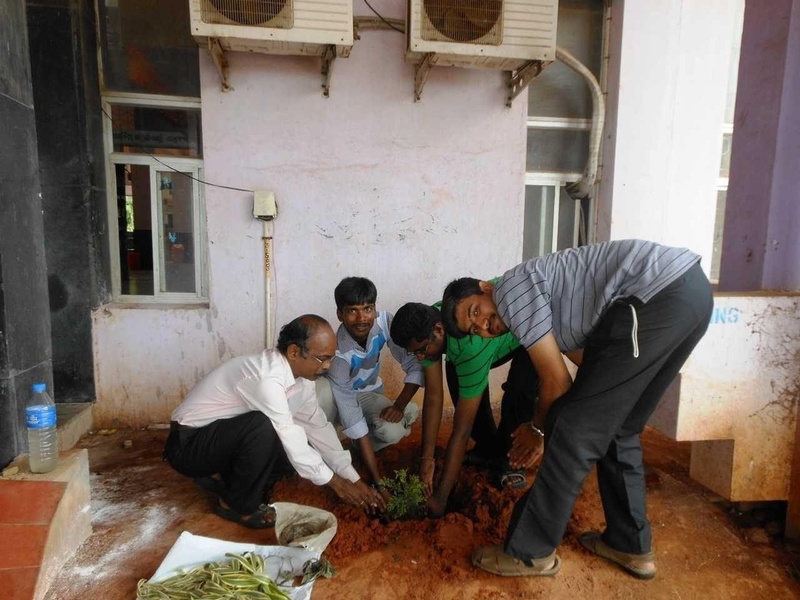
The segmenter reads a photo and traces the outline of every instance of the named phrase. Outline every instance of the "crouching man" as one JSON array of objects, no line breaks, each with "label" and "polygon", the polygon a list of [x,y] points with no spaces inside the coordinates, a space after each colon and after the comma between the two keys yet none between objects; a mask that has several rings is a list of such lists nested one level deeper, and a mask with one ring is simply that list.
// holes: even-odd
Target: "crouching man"
[{"label": "crouching man", "polygon": [[281,328],[276,348],[258,354],[233,358],[215,369],[199,382],[172,414],[171,428],[163,456],[180,474],[209,482],[218,477],[219,500],[214,509],[219,516],[251,528],[274,527],[274,513],[264,504],[275,479],[275,470],[287,461],[298,474],[318,485],[329,485],[341,500],[363,509],[370,514],[385,511],[385,502],[381,495],[361,480],[351,463],[350,454],[342,448],[334,429],[317,403],[314,380],[326,372],[336,351],[336,336],[327,321],[317,315],[302,315]]}]

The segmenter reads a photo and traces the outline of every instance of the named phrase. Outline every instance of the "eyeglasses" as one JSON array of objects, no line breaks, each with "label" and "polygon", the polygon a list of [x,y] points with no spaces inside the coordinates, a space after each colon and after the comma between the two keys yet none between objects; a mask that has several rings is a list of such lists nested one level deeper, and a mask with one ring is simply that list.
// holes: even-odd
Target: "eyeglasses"
[{"label": "eyeglasses", "polygon": [[312,358],[321,365],[323,365],[327,363],[330,364],[333,359],[333,357],[328,358],[324,359],[312,354],[305,354],[304,352],[304,356],[309,356]]},{"label": "eyeglasses", "polygon": [[422,346],[414,350],[406,350],[407,355],[414,356],[418,358],[424,358],[427,354],[429,347],[433,340],[428,339],[426,343]]}]

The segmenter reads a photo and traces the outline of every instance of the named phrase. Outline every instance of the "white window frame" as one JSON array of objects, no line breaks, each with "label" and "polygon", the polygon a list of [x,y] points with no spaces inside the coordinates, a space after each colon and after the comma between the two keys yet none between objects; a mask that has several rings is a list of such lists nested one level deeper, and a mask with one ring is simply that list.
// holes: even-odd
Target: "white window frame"
[{"label": "white window frame", "polygon": [[[160,155],[156,157],[146,154],[114,152],[112,113],[112,106],[135,106],[140,107],[200,109],[201,101],[197,98],[120,93],[105,93],[101,99],[104,114],[103,129],[106,163],[108,223],[111,257],[112,302],[126,304],[208,304],[208,284],[206,218],[202,181],[203,171],[203,159]],[[150,167],[152,237],[153,249],[153,295],[137,295],[121,294],[120,248],[115,166],[119,164],[141,165]],[[170,170],[189,174],[194,180],[192,185],[193,219],[193,253],[195,265],[195,293],[162,292],[164,274],[161,268],[161,262],[164,258],[164,238],[161,218],[162,210],[155,172]]]},{"label": "white window frame", "polygon": [[[544,219],[540,222],[539,256],[558,251],[559,210],[560,206],[562,189],[571,182],[578,181],[582,176],[582,172],[553,171],[555,172],[539,171],[527,171],[525,175],[525,187],[532,186],[538,186],[554,188],[554,198],[553,213],[550,217],[552,234],[550,247],[546,248],[544,242],[544,234],[546,223]],[[528,116],[526,123],[526,131],[533,129],[543,129],[573,131],[591,131],[591,119],[579,118],[570,119],[566,118],[532,117]],[[575,204],[574,218],[572,234],[573,247],[577,247],[579,242],[580,220],[579,200],[574,200]],[[593,243],[594,217],[596,203],[593,197],[590,203],[590,213],[587,217],[587,243]],[[542,212],[546,217],[546,210],[543,205]]]},{"label": "white window frame", "polygon": [[[551,216],[552,234],[550,249],[545,252],[544,244],[540,241],[540,254],[558,251],[558,234],[560,195],[562,188],[572,182],[579,181],[584,174],[580,172],[550,172],[525,170],[525,192],[530,185],[554,187],[554,210]],[[553,129],[573,131],[591,131],[592,120],[587,118],[545,117],[535,116],[528,116],[526,122],[526,133],[532,129]],[[599,80],[603,93],[607,98],[606,83],[609,57],[606,50],[609,46],[611,6],[610,1],[606,0],[603,7],[603,26],[601,46],[602,55]],[[595,236],[597,213],[597,198],[599,191],[602,169],[602,163],[598,171],[598,178],[589,205],[589,213],[586,217],[586,244],[595,243]],[[576,201],[576,207],[572,233],[573,247],[578,245],[580,226],[580,212],[577,205],[580,201]],[[545,225],[544,219],[540,226],[540,231],[544,231]]]}]

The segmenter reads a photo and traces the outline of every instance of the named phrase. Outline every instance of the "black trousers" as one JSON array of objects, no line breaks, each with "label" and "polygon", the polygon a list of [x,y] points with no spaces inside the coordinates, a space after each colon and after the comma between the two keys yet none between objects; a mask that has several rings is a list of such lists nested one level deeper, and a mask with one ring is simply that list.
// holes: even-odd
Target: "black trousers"
[{"label": "black trousers", "polygon": [[[538,399],[538,377],[526,350],[519,348],[508,356],[492,365],[492,369],[511,361],[506,382],[501,386],[504,391],[501,406],[501,419],[499,425],[495,425],[488,385],[484,390],[471,432],[472,439],[476,442],[475,451],[487,457],[502,459],[511,447],[511,434],[521,423],[532,420]],[[459,395],[459,386],[455,366],[447,360],[445,367],[446,380],[453,404],[457,406]]]},{"label": "black trousers", "polygon": [[172,428],[165,445],[164,457],[177,472],[189,477],[206,477],[216,474],[221,476],[225,486],[219,497],[240,514],[251,514],[263,503],[275,480],[275,471],[285,471],[289,464],[281,443],[270,419],[261,412],[249,412],[232,418],[218,420],[200,428]]},{"label": "black trousers", "polygon": [[[652,532],[646,513],[645,485],[640,434],[663,394],[707,329],[714,303],[710,285],[698,263],[645,304],[633,299],[616,303],[604,315],[596,331],[592,333],[584,350],[583,360],[572,388],[552,405],[545,423],[545,451],[534,485],[515,505],[505,541],[505,551],[519,560],[547,557],[561,542],[577,497],[588,473],[595,464],[606,523],[603,539],[610,547],[628,553],[641,554],[651,550]],[[633,321],[632,305],[638,317],[639,357],[634,359],[632,335]]]}]

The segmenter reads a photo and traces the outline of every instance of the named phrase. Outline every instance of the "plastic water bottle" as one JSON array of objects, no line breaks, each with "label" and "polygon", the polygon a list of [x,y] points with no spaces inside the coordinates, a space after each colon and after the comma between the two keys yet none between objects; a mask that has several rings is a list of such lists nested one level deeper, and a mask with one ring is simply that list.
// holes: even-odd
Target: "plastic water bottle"
[{"label": "plastic water bottle", "polygon": [[47,392],[45,383],[37,383],[32,386],[32,398],[26,409],[26,422],[28,435],[30,471],[34,473],[45,473],[53,470],[56,466],[58,458],[58,450],[56,412],[55,404]]}]

